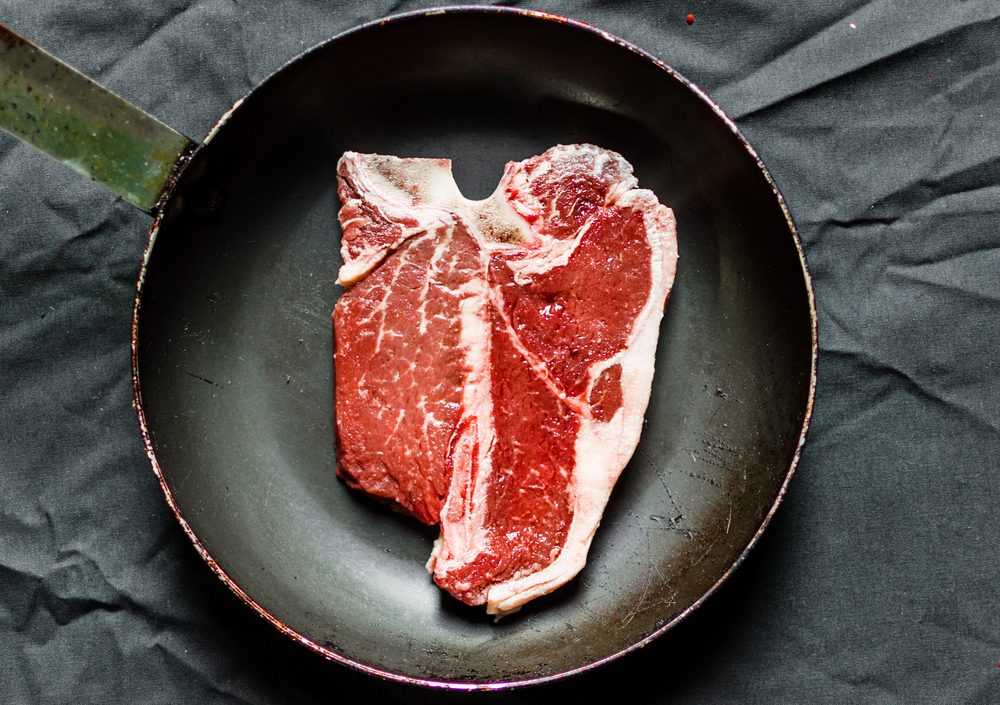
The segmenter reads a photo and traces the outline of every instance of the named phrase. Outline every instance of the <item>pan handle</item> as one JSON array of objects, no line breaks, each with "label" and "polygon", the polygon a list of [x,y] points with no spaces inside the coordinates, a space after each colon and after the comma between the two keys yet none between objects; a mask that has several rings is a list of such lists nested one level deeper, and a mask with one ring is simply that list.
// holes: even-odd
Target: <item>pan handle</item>
[{"label": "pan handle", "polygon": [[169,184],[174,170],[196,146],[192,141],[27,40],[0,23],[0,128],[32,145],[99,183],[145,211],[152,212]]}]

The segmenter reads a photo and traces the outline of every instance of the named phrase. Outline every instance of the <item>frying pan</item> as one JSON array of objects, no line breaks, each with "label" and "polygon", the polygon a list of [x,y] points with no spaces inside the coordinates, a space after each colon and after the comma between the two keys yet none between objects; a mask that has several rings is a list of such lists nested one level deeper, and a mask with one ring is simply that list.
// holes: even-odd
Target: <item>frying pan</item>
[{"label": "frying pan", "polygon": [[[650,55],[586,24],[542,13],[503,8],[453,8],[397,16],[344,33],[293,60],[231,108],[199,146],[92,83],[7,29],[0,29],[0,125],[93,177],[154,216],[135,298],[132,342],[135,405],[149,458],[173,512],[211,569],[245,602],[288,636],[338,662],[374,674],[416,684],[458,688],[500,688],[551,680],[590,668],[647,643],[691,612],[728,577],[761,535],[785,492],[808,428],[816,381],[816,314],[808,272],[792,219],[764,165],[730,120],[699,89]],[[654,190],[677,214],[680,252],[678,278],[661,330],[652,395],[640,445],[615,490],[584,571],[571,584],[497,624],[434,587],[423,567],[435,534],[348,490],[335,479],[330,314],[339,291],[334,162],[347,149],[410,156],[451,157],[465,196],[479,199],[492,191],[507,160],[520,160],[557,143],[591,142],[619,151],[632,162],[641,185]]]}]

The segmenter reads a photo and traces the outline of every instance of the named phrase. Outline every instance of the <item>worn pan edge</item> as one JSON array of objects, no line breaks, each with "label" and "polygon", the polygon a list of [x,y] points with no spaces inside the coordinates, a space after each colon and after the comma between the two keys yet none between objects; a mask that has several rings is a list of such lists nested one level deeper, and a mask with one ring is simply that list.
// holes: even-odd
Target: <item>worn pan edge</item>
[{"label": "worn pan edge", "polygon": [[[712,596],[743,562],[770,523],[784,498],[798,465],[810,425],[815,401],[818,375],[818,319],[813,285],[799,233],[782,194],[757,152],[728,115],[701,89],[655,56],[621,38],[584,22],[547,12],[502,6],[461,5],[402,13],[365,23],[344,31],[290,59],[232,105],[218,120],[195,151],[179,160],[168,188],[155,211],[138,275],[132,316],[131,353],[133,400],[146,454],[170,509],[199,554],[222,582],[240,599],[283,634],[332,661],[383,679],[436,689],[479,691],[505,690],[557,681],[601,666],[645,646],[674,627]],[[758,529],[733,563],[701,597],[644,638],[607,656],[579,667],[548,675],[511,681],[475,682],[434,680],[394,672],[354,659],[315,642],[281,621],[244,591],[214,559],[184,517],[167,483],[156,456],[143,407],[138,361],[139,347],[139,320],[146,272],[167,203],[184,170],[198,151],[213,139],[243,102],[300,59],[345,37],[387,24],[419,17],[452,13],[485,13],[506,14],[562,24],[594,34],[631,52],[655,65],[694,93],[727,125],[753,159],[772,191],[783,214],[799,258],[809,309],[811,344],[809,386],[802,426],[796,448],[776,497]]]}]

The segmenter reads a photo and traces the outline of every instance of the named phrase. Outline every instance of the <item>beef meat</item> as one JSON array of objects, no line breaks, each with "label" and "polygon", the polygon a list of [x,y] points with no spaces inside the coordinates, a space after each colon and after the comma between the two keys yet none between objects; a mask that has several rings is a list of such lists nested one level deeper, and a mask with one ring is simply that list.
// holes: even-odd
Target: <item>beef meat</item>
[{"label": "beef meat", "polygon": [[480,202],[464,199],[452,178],[449,159],[411,159],[347,152],[338,164],[343,263],[338,281],[346,287],[334,310],[338,473],[349,485],[394,502],[426,524],[440,523],[441,531],[427,566],[438,585],[468,604],[486,604],[490,614],[505,614],[571,580],[581,569],[612,488],[636,447],[650,391],[659,324],[674,278],[677,256],[674,216],[649,190],[639,189],[630,165],[615,152],[587,144],[558,146],[522,162],[508,164],[495,194]]}]

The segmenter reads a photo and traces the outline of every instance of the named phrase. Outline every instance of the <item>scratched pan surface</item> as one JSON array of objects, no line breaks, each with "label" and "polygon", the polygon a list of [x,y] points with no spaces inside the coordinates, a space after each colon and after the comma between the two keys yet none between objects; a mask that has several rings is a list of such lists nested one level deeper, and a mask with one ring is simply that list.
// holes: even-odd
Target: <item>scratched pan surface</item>
[{"label": "scratched pan surface", "polygon": [[[211,564],[259,612],[310,647],[362,670],[427,684],[510,685],[554,678],[600,663],[650,639],[698,604],[739,561],[765,525],[792,473],[811,408],[815,346],[811,294],[793,228],[757,159],[727,122],[685,82],[641,54],[585,27],[511,11],[477,11],[409,16],[348,33],[297,59],[251,94],[198,154],[175,190],[152,249],[138,315],[137,372],[146,428],[168,494]],[[633,163],[641,185],[652,189],[678,214],[680,270],[662,328],[652,395],[640,447],[615,490],[583,573],[568,586],[496,625],[481,610],[462,607],[434,586],[424,568],[435,533],[350,491],[335,479],[330,315],[339,292],[333,281],[339,265],[334,163],[345,149],[453,159],[458,185],[472,199],[491,193],[506,161],[523,159],[557,143],[587,141],[617,150]]]}]

